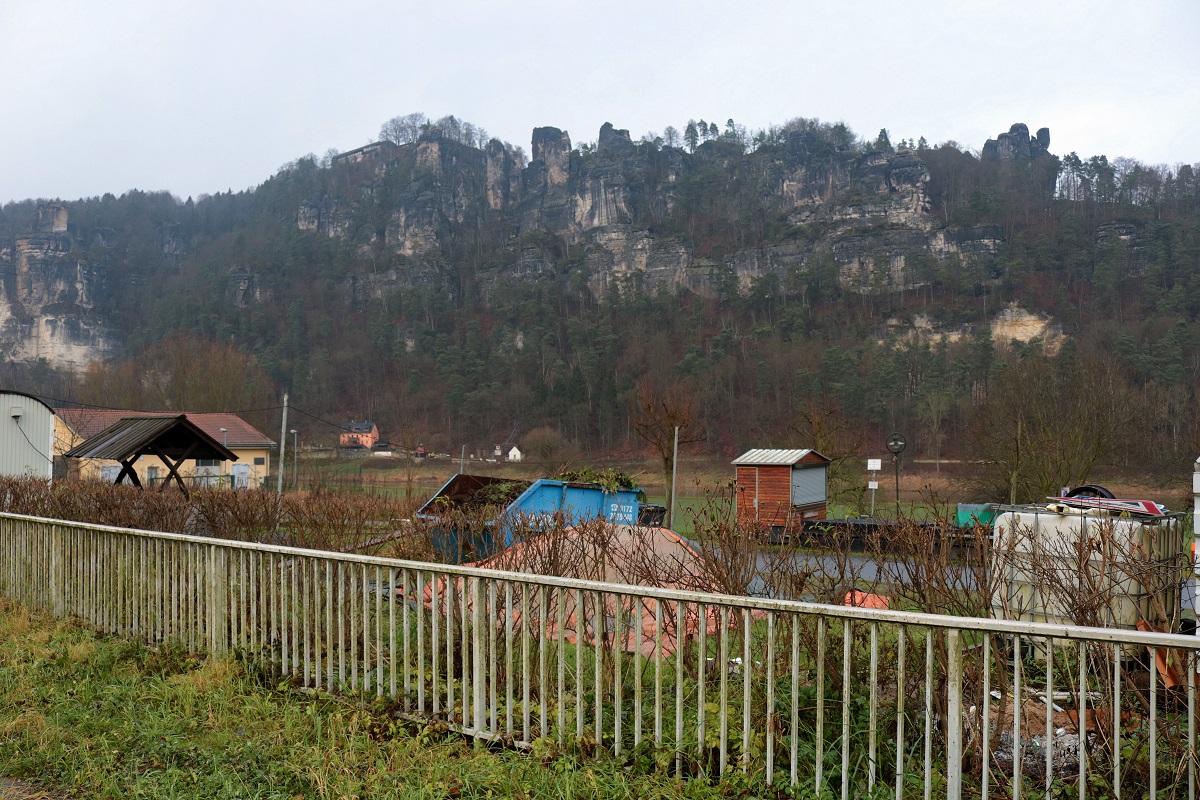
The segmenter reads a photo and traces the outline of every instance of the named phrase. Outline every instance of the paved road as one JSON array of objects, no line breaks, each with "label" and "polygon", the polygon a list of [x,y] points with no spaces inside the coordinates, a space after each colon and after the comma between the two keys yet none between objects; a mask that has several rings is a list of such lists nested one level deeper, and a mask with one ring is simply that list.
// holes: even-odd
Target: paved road
[{"label": "paved road", "polygon": [[[828,555],[797,553],[792,558],[796,572],[812,571],[821,573],[830,578],[838,578],[844,565],[846,571],[856,576],[861,582],[885,584],[908,584],[912,582],[914,566],[911,562],[895,559],[882,559],[860,554],[848,554],[840,558]],[[952,565],[948,567],[957,573],[957,580],[964,589],[975,589],[977,585],[974,573],[965,565]],[[760,575],[764,575],[775,567],[780,557],[776,552],[761,551],[757,558],[757,567]],[[764,578],[758,577],[751,584],[750,593],[754,595],[768,595]]]},{"label": "paved road", "polygon": [[[895,559],[880,559],[870,556],[855,554],[849,554],[841,558],[828,555],[806,554],[801,553],[793,556],[797,569],[812,569],[832,576],[841,568],[839,562],[844,560],[846,568],[864,580],[891,583],[910,583],[915,566],[911,562]],[[960,579],[965,580],[971,588],[975,587],[974,575],[967,565],[950,565],[949,568],[959,574]],[[769,555],[759,554],[760,570],[769,567],[771,558]]]}]

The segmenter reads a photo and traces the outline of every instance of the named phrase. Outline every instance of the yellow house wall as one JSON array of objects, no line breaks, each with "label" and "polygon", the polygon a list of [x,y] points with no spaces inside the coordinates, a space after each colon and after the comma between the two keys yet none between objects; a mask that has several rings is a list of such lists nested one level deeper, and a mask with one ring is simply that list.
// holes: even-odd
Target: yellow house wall
[{"label": "yellow house wall", "polygon": [[[231,476],[233,464],[250,465],[250,485],[254,487],[262,484],[270,473],[271,451],[267,448],[238,448],[229,448],[238,458],[237,462],[221,461],[219,474],[227,479]],[[120,466],[119,461],[103,459],[71,459],[69,477],[77,477],[83,480],[100,480],[103,466]],[[84,441],[66,426],[60,418],[55,418],[55,443],[54,453],[57,457]],[[156,456],[140,456],[134,464],[135,471],[143,485],[149,485],[149,470],[157,467],[159,479],[164,479],[169,470],[165,463]],[[186,480],[196,474],[196,460],[188,459],[179,466],[178,473]],[[263,465],[255,465],[255,458],[263,459]]]}]

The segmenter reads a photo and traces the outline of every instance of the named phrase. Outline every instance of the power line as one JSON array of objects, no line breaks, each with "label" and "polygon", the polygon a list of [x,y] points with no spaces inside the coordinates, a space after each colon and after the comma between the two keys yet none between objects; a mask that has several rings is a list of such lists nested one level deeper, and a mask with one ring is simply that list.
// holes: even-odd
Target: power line
[{"label": "power line", "polygon": [[29,445],[38,455],[47,460],[50,464],[54,463],[53,458],[48,456],[40,451],[36,445],[31,441],[21,425],[19,419],[14,421],[18,430],[21,432],[23,437]]},{"label": "power line", "polygon": [[101,410],[136,411],[137,409],[120,408],[88,403],[80,401],[51,397],[30,393],[33,396],[49,405],[52,403],[59,404],[65,404]]},{"label": "power line", "polygon": [[[251,409],[242,409],[223,412],[192,412],[195,413],[224,413],[239,414],[263,412],[268,411],[279,410],[283,408],[282,404],[273,406]],[[294,410],[294,406],[290,407]]]},{"label": "power line", "polygon": [[345,425],[332,422],[305,411],[293,405],[292,404],[289,409],[324,424],[337,429],[340,431],[344,429]]},{"label": "power line", "polygon": [[[30,393],[31,395],[48,404],[63,404],[97,410],[128,411],[142,413],[162,413],[161,409],[156,410],[121,408],[41,395]],[[341,431],[346,427],[342,424],[333,422],[301,409],[294,405],[289,405],[290,410]],[[283,408],[282,404],[272,406],[248,409],[240,409],[218,412],[191,412],[194,413],[217,413],[246,414],[279,410]]]},{"label": "power line", "polygon": [[[116,407],[94,404],[76,400],[70,400],[29,393],[47,404],[55,403],[100,410],[131,411],[141,413],[162,413],[163,409],[136,409]],[[239,414],[269,411],[282,409],[282,404],[273,406],[249,409],[239,409],[217,412],[190,412],[193,413],[222,413]]]}]

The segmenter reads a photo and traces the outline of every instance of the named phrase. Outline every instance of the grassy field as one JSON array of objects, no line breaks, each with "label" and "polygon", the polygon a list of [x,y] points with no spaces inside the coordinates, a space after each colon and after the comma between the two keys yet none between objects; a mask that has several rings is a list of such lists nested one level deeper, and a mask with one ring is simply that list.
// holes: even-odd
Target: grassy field
[{"label": "grassy field", "polygon": [[235,660],[208,660],[174,649],[153,650],[123,640],[101,637],[81,625],[59,622],[0,600],[0,777],[24,779],[69,796],[93,798],[519,798],[718,798],[785,797],[740,784],[737,774],[720,783],[675,780],[635,761],[581,760],[541,746],[532,755],[475,746],[433,724],[421,729],[397,722],[388,707],[371,700],[299,693],[244,668]]},{"label": "grassy field", "polygon": [[[300,460],[300,487],[327,485],[358,489],[389,497],[427,498],[439,489],[460,468],[458,459],[420,459],[409,469],[403,459],[372,456],[344,461]],[[904,518],[925,519],[952,517],[958,502],[1007,502],[1007,497],[980,496],[971,479],[978,466],[957,461],[938,464],[923,461],[906,463],[899,477],[899,509]],[[727,459],[705,456],[690,456],[679,459],[677,529],[685,535],[692,535],[694,514],[716,502],[715,498],[730,498],[733,469]],[[1152,499],[1176,510],[1188,510],[1191,505],[1189,474],[1182,474],[1163,486],[1133,477],[1109,472],[1092,476],[1090,482],[1104,484],[1120,497]],[[653,458],[587,459],[580,457],[567,466],[615,467],[627,472],[646,493],[649,502],[663,503],[667,491],[660,464]],[[466,462],[467,473],[528,480],[555,475],[564,464],[529,461],[511,464],[475,460]],[[830,518],[870,514],[872,505],[864,459],[861,480],[856,485],[839,487],[839,494],[828,510]],[[897,509],[893,474],[886,469],[876,475],[880,487],[875,493],[874,516],[881,519],[895,518]],[[1022,503],[1041,498],[1021,498]]]}]

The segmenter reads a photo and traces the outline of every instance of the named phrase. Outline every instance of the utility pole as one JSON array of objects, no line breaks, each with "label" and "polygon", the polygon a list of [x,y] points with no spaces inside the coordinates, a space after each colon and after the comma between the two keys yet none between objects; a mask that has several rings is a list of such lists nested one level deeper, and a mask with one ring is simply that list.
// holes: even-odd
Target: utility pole
[{"label": "utility pole", "polygon": [[277,496],[281,501],[283,484],[283,475],[285,470],[286,460],[286,441],[288,429],[287,424],[289,395],[285,392],[283,399],[283,408],[280,441],[280,450],[278,476],[277,491]]},{"label": "utility pole", "polygon": [[678,441],[680,428],[678,425],[674,427],[674,438],[672,464],[671,489],[670,518],[669,529],[674,531],[675,523],[675,513],[676,483],[678,452]]},{"label": "utility pole", "polygon": [[[1200,457],[1195,462],[1193,481],[1194,506],[1193,521],[1193,551],[1191,555],[1193,571],[1193,576],[1191,582],[1191,599],[1193,612],[1200,616]],[[1200,625],[1196,626],[1195,634],[1200,637]]]}]

